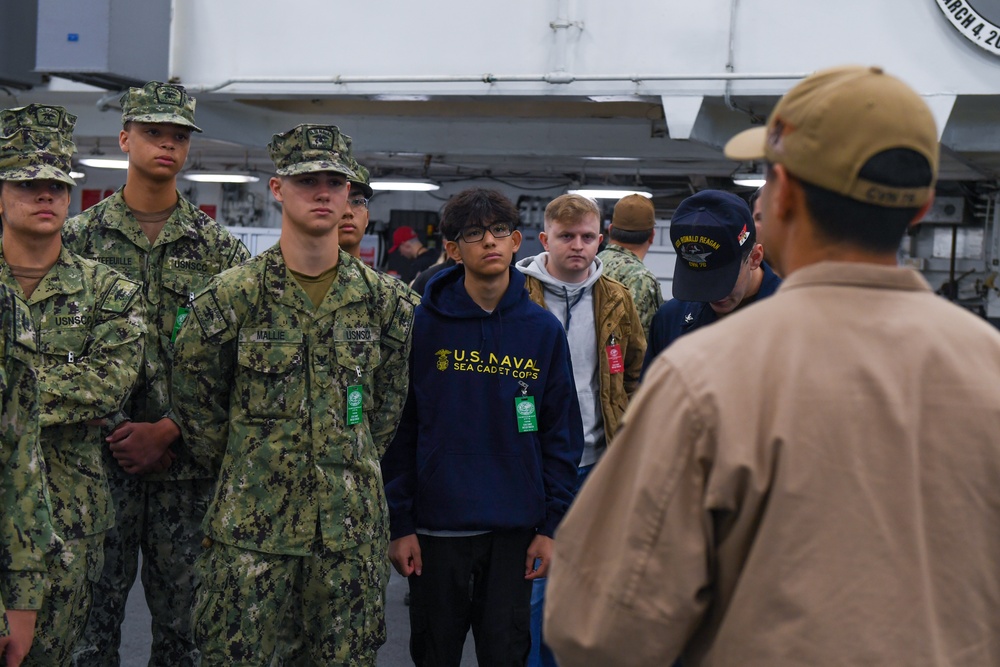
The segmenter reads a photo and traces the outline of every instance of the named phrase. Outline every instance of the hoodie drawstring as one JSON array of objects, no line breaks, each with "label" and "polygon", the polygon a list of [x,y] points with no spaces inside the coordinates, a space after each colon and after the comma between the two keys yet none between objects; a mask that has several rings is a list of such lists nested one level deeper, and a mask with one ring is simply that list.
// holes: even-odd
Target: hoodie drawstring
[{"label": "hoodie drawstring", "polygon": [[566,305],[566,318],[564,324],[564,330],[568,332],[572,316],[572,310],[581,300],[584,295],[585,290],[582,289],[577,291],[574,300],[570,303],[569,292],[567,288],[563,287],[563,294]]}]

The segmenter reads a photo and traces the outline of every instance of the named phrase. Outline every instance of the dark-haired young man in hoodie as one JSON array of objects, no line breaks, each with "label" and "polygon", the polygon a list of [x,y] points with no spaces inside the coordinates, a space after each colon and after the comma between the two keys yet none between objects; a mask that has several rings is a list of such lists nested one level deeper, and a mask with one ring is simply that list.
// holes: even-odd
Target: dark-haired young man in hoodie
[{"label": "dark-haired young man in hoodie", "polygon": [[566,339],[559,321],[528,298],[524,277],[509,265],[522,237],[515,229],[519,213],[510,201],[495,191],[471,188],[453,197],[444,208],[442,230],[448,255],[461,263],[432,277],[414,317],[410,389],[398,431],[382,462],[390,515],[390,559],[399,573],[409,578],[412,659],[417,666],[458,667],[469,627],[473,630],[480,665],[523,665],[530,649],[528,625],[532,581],[548,573],[553,532],[573,498],[584,439]]},{"label": "dark-haired young man in hoodie", "polygon": [[[568,194],[556,198],[546,206],[543,231],[538,236],[546,252],[517,262],[517,269],[527,276],[526,286],[533,301],[553,313],[563,324],[571,351],[576,390],[582,415],[585,443],[578,475],[578,485],[582,483],[613,438],[629,400],[638,386],[646,344],[642,323],[628,288],[602,274],[602,263],[597,254],[602,237],[600,230],[600,212],[594,201],[580,195]],[[554,657],[543,644],[541,628],[546,579],[535,580],[532,598],[531,632],[533,643],[528,667],[556,667]]]}]

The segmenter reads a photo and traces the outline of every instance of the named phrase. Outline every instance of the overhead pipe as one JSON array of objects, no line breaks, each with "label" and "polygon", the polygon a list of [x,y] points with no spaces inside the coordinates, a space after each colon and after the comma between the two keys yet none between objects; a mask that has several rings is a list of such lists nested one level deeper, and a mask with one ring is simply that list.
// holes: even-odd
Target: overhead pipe
[{"label": "overhead pipe", "polygon": [[552,74],[501,75],[489,73],[478,75],[420,75],[301,77],[242,77],[229,79],[216,85],[185,86],[191,94],[200,94],[216,92],[231,86],[241,84],[330,84],[337,85],[360,84],[409,84],[413,83],[430,84],[473,83],[536,83],[567,84],[577,82],[630,82],[637,83],[659,81],[695,81],[780,80],[797,80],[808,76],[809,72],[792,72],[746,73],[727,72],[720,73],[630,74],[573,75],[568,73]]}]

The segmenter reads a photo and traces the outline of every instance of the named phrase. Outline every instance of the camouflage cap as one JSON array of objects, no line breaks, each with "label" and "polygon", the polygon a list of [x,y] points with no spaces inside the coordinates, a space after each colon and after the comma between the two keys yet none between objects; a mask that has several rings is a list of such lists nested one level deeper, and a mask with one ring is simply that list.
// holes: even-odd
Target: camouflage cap
[{"label": "camouflage cap", "polygon": [[274,164],[278,175],[287,176],[313,172],[328,171],[344,174],[351,182],[358,178],[351,166],[353,159],[350,153],[350,138],[342,134],[337,126],[329,125],[301,124],[286,132],[274,135],[267,147],[270,157]]},{"label": "camouflage cap", "polygon": [[374,192],[370,185],[370,175],[369,171],[352,157],[349,159],[349,165],[356,175],[357,179],[349,179],[353,190],[357,190],[361,191],[365,198],[371,198]]},{"label": "camouflage cap", "polygon": [[13,108],[0,111],[0,181],[55,180],[72,186],[77,184],[69,175],[71,169],[71,159],[76,150],[72,137],[73,130],[77,117],[58,106],[31,104],[24,107]]},{"label": "camouflage cap", "polygon": [[194,122],[194,116],[196,103],[195,99],[189,96],[183,86],[152,81],[147,83],[141,88],[131,88],[120,97],[123,124],[132,121],[147,123],[167,123],[187,127],[197,132],[203,132]]}]

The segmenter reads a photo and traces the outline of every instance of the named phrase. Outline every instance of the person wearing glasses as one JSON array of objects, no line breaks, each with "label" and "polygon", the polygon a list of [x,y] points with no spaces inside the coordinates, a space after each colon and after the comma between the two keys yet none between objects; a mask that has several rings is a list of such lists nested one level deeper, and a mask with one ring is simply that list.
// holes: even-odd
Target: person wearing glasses
[{"label": "person wearing glasses", "polygon": [[346,208],[338,226],[338,240],[340,248],[356,259],[361,259],[361,242],[366,232],[369,221],[368,205],[370,199],[374,192],[371,187],[369,171],[354,159],[351,164],[356,178],[350,181],[351,187]]},{"label": "person wearing glasses", "polygon": [[554,531],[572,500],[583,442],[581,421],[566,338],[557,319],[529,299],[523,275],[509,265],[521,241],[517,208],[498,191],[471,188],[451,198],[443,211],[442,231],[449,256],[462,262],[431,279],[414,319],[410,386],[400,426],[382,462],[389,505],[391,541],[388,555],[397,571],[409,579],[410,655],[417,666],[458,667],[468,630],[472,628],[479,665],[523,665],[530,650],[529,618],[532,581],[547,574]]},{"label": "person wearing glasses", "polygon": [[[600,231],[601,212],[594,201],[581,195],[567,194],[556,198],[547,205],[544,215],[544,230],[538,235],[545,252],[519,261],[516,266],[526,277],[526,286],[532,300],[556,316],[564,328],[572,354],[575,388],[580,404],[585,444],[578,466],[577,488],[581,485],[612,440],[630,398],[638,386],[646,340],[642,324],[628,287],[603,275],[603,262],[596,256],[603,237]],[[541,578],[533,583],[531,629],[533,643],[528,666],[555,665],[551,652],[544,646],[541,631],[546,580]]]},{"label": "person wearing glasses", "polygon": [[335,125],[304,124],[274,136],[267,148],[277,173],[268,183],[272,196],[283,206],[280,242],[246,263],[214,278],[192,301],[192,313],[179,332],[174,349],[173,400],[180,427],[196,461],[219,472],[218,483],[203,524],[208,540],[196,567],[200,576],[192,617],[202,665],[267,664],[272,657],[281,664],[356,665],[375,667],[377,649],[385,640],[384,604],[389,575],[386,506],[379,461],[395,429],[406,397],[410,335],[415,302],[401,283],[383,277],[339,248],[337,231],[350,197],[351,164],[349,142]]},{"label": "person wearing glasses", "polygon": [[704,190],[682,201],[673,215],[670,228],[671,241],[677,255],[672,286],[673,298],[658,309],[651,324],[644,368],[648,368],[656,356],[681,336],[714,322],[735,311],[773,294],[781,284],[781,280],[764,260],[764,248],[757,240],[755,224],[750,208],[743,199],[732,193],[714,190]]}]

